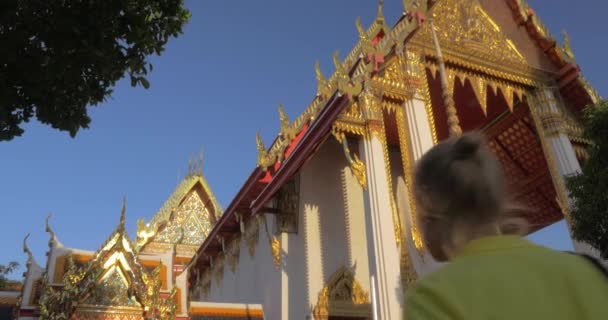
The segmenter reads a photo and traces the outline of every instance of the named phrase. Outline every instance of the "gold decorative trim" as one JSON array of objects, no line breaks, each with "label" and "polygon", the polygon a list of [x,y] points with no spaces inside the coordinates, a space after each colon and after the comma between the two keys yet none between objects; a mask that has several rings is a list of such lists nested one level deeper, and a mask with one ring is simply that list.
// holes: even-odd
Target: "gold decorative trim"
[{"label": "gold decorative trim", "polygon": [[571,225],[571,217],[568,196],[563,179],[557,167],[557,161],[554,156],[553,151],[546,140],[546,139],[550,137],[546,132],[542,122],[541,117],[537,112],[544,107],[539,105],[540,101],[543,101],[543,97],[538,95],[544,95],[544,92],[540,92],[545,86],[540,84],[536,86],[537,88],[535,94],[530,95],[530,99],[528,99],[530,112],[532,116],[536,128],[539,134],[539,139],[548,164],[549,169],[557,195],[557,203],[560,207],[568,224]]},{"label": "gold decorative trim", "polygon": [[337,131],[334,126],[332,130],[333,135],[338,142],[342,144],[343,150],[344,153],[352,173],[354,175],[358,182],[364,190],[367,189],[367,185],[366,168],[365,164],[360,160],[356,153],[351,156],[351,152],[348,146],[348,142],[343,132]]},{"label": "gold decorative trim", "polygon": [[340,267],[329,279],[319,293],[317,303],[313,309],[313,316],[315,320],[325,320],[332,316],[355,317],[361,317],[368,318],[371,314],[371,308],[369,295],[355,279],[351,271],[344,267]]}]

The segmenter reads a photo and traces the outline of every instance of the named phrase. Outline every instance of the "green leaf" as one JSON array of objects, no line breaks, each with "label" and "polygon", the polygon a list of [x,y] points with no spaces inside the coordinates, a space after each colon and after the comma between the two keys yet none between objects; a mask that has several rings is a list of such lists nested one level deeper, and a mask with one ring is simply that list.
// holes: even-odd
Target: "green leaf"
[{"label": "green leaf", "polygon": [[149,89],[150,85],[150,84],[147,79],[143,78],[145,77],[140,77],[139,79],[141,83],[145,89]]}]

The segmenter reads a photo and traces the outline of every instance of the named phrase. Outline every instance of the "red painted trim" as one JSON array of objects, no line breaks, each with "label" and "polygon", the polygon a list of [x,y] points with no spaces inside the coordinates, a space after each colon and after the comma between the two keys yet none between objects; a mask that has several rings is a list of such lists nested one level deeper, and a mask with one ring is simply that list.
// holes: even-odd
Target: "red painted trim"
[{"label": "red painted trim", "polygon": [[[329,131],[334,120],[342,110],[348,101],[345,97],[338,97],[335,94],[311,126],[307,124],[302,132],[297,144],[290,151],[290,157],[286,157],[282,164],[282,167],[275,173],[274,177],[262,191],[256,199],[265,199],[270,197],[290,177],[285,174],[293,174],[310,154],[314,151],[314,148]],[[261,181],[266,173],[257,166],[248,179],[242,187],[209,234],[206,239],[197,251],[199,258],[216,239],[228,219],[233,219],[237,208],[252,191],[254,186]],[[261,202],[256,200],[251,204],[247,204],[250,208],[255,204],[260,203],[264,204],[267,200]],[[254,206],[255,210],[259,210],[261,206]],[[193,264],[198,264],[199,261],[193,261]]]},{"label": "red painted trim", "polygon": [[256,214],[270,199],[283,184],[295,174],[300,167],[315,150],[318,145],[329,132],[334,121],[348,102],[347,97],[335,97],[328,107],[324,108],[310,128],[301,139],[301,143],[298,144],[293,151],[292,156],[284,160],[284,164],[279,171],[277,171],[271,184],[267,185],[253,202],[251,208],[252,214]]}]

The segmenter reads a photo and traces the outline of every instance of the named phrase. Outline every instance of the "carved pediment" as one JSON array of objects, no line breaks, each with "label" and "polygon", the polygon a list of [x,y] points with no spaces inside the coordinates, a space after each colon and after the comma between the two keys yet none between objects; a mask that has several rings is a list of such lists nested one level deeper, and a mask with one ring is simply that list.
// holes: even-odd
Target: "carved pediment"
[{"label": "carved pediment", "polygon": [[[496,63],[528,65],[526,60],[496,22],[485,12],[477,0],[440,0],[433,7],[431,13],[441,47],[447,55],[451,54]],[[426,23],[414,38],[414,42],[426,46],[432,46],[432,39],[430,24]]]}]

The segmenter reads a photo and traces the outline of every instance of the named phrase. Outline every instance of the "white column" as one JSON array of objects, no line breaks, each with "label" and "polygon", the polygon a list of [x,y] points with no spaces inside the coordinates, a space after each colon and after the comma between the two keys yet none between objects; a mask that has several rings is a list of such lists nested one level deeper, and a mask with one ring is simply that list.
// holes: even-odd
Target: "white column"
[{"label": "white column", "polygon": [[[422,90],[426,90],[427,85],[425,82],[413,98],[404,104],[405,116],[407,123],[399,124],[407,127],[410,140],[411,165],[415,166],[416,162],[430,149],[434,146],[434,132],[431,122],[433,120],[430,108],[427,107],[427,103],[422,96]],[[435,261],[428,251],[424,250],[422,257],[418,252],[414,243],[413,237],[411,236],[414,223],[409,215],[402,218],[406,226],[406,230],[410,230],[406,235],[406,240],[408,247],[408,252],[415,270],[419,277],[423,276],[438,269],[442,264]],[[398,201],[403,210],[406,215],[411,214],[410,210],[409,197],[402,197]],[[404,184],[398,188],[398,194],[407,188]],[[414,177],[405,177],[410,180]]]},{"label": "white column", "polygon": [[[284,263],[281,263],[281,310],[281,319],[289,319],[289,282],[288,271],[284,265]],[[289,234],[286,232],[282,232],[280,236],[281,249],[283,257],[289,256]]]},{"label": "white column", "polygon": [[[562,111],[554,91],[548,88],[542,88],[537,92],[540,105],[540,123],[543,127],[548,148],[559,176],[560,181],[554,181],[555,184],[562,184],[564,192],[568,193],[565,187],[565,177],[581,173],[581,167],[573,147],[570,140],[562,129],[561,117]],[[583,253],[599,258],[599,253],[591,246],[583,242],[578,241],[571,237],[573,242],[573,246],[576,252]],[[568,206],[572,207],[572,202],[567,193],[568,198]],[[571,233],[570,228],[568,224],[568,228]]]},{"label": "white column", "polygon": [[389,189],[384,157],[383,143],[375,134],[371,134],[362,140],[360,148],[363,152],[363,161],[365,162],[368,185],[365,201],[366,220],[370,275],[374,278],[376,283],[372,287],[374,291],[371,296],[375,297],[377,305],[376,306],[378,319],[400,319],[402,315],[402,306],[403,300],[400,276],[400,259],[395,237]]}]

